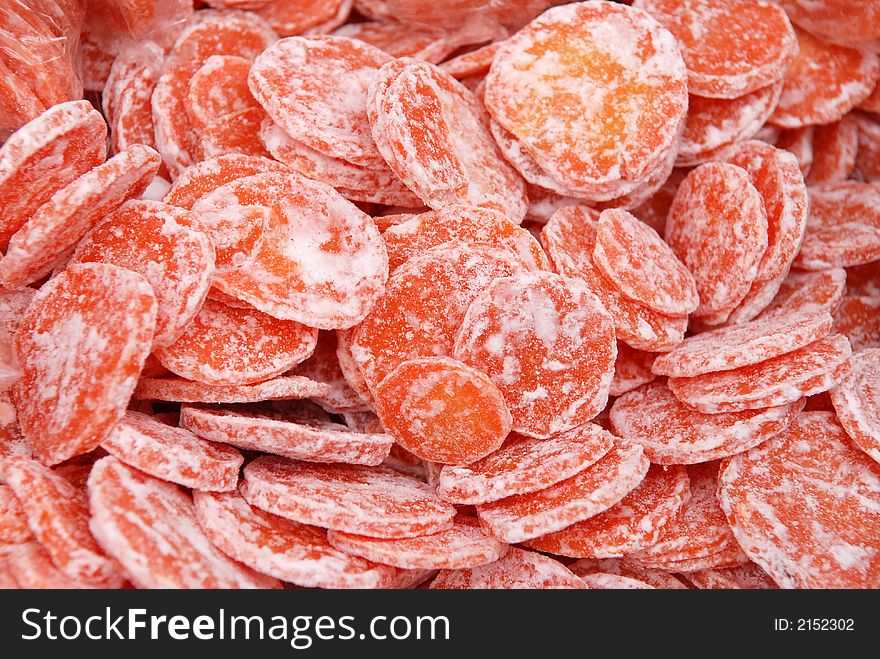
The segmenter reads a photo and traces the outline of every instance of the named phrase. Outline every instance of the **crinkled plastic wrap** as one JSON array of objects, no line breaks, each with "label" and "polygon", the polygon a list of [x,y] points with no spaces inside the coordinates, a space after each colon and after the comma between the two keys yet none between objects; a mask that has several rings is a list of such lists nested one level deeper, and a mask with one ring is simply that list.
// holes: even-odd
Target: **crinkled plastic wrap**
[{"label": "crinkled plastic wrap", "polygon": [[82,84],[77,65],[77,51],[85,14],[81,0],[0,0],[0,138],[5,139],[8,135],[52,105],[69,100],[82,97]]}]

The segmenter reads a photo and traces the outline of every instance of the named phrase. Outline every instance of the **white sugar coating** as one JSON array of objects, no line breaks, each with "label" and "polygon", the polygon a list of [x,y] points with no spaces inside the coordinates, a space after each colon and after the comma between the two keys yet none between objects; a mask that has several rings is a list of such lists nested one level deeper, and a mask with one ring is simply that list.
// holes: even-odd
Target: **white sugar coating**
[{"label": "white sugar coating", "polygon": [[334,423],[319,423],[309,424],[284,421],[248,414],[219,409],[184,406],[181,411],[180,425],[207,440],[233,445],[248,450],[254,450],[306,461],[316,462],[379,465],[388,455],[394,438],[387,434],[351,432],[346,426]]},{"label": "white sugar coating", "polygon": [[829,267],[848,267],[880,259],[880,184],[865,183],[858,181],[842,181],[813,186],[809,189],[810,209],[806,232],[801,249],[794,263],[796,267],[812,270],[823,270]]},{"label": "white sugar coating", "polygon": [[319,334],[317,346],[312,355],[293,370],[291,374],[310,379],[314,383],[323,385],[323,391],[313,393],[307,396],[328,412],[337,414],[349,411],[357,412],[370,410],[369,405],[356,390],[349,385],[342,369],[338,355],[339,343],[336,332],[324,332]]},{"label": "white sugar coating", "polygon": [[460,517],[452,527],[432,535],[394,539],[378,539],[332,531],[328,533],[329,542],[339,550],[379,563],[410,569],[458,569],[475,567],[496,561],[508,552],[508,546],[484,535],[474,519]]},{"label": "white sugar coating", "polygon": [[622,210],[605,210],[599,217],[593,256],[594,263],[617,287],[625,296],[658,312],[670,315],[686,315],[696,310],[700,302],[694,278],[670,248],[654,230],[631,214]]},{"label": "white sugar coating", "polygon": [[171,186],[163,201],[182,208],[191,209],[198,200],[216,188],[233,180],[263,173],[286,173],[289,169],[285,165],[269,158],[239,154],[228,154],[203,161],[184,170]]},{"label": "white sugar coating", "polygon": [[478,506],[477,510],[481,525],[492,537],[510,543],[516,543],[552,533],[599,514],[616,504],[643,480],[649,469],[649,463],[641,447],[635,444],[616,446],[599,460],[570,478],[537,492],[521,495],[515,495],[499,501]]},{"label": "white sugar coating", "polygon": [[430,589],[469,589],[474,590],[499,589],[586,589],[584,582],[570,571],[561,563],[549,557],[512,547],[502,558],[486,565],[456,570],[442,570],[431,584]]},{"label": "white sugar coating", "polygon": [[16,337],[16,349],[23,376],[16,386],[16,407],[23,434],[46,463],[54,464],[96,447],[123,414],[151,345],[156,320],[156,302],[151,285],[141,275],[107,264],[83,264],[71,266],[42,287],[26,311]]},{"label": "white sugar coating", "polygon": [[880,463],[880,349],[867,349],[852,355],[852,373],[831,391],[831,399],[840,422],[855,445],[876,461]]},{"label": "white sugar coating", "polygon": [[749,558],[742,550],[736,542],[730,531],[730,541],[719,550],[696,558],[687,558],[679,560],[670,560],[663,558],[655,560],[650,557],[638,558],[644,565],[652,568],[681,574],[683,579],[687,581],[687,575],[692,572],[718,568],[723,568],[735,565],[743,565],[749,563]]},{"label": "white sugar coating", "polygon": [[595,424],[588,423],[545,440],[526,438],[519,441],[511,441],[505,446],[483,459],[468,465],[445,465],[439,473],[437,492],[440,497],[455,504],[481,504],[499,500],[515,494],[524,494],[537,491],[573,476],[596,462],[611,450],[614,439],[612,435]]},{"label": "white sugar coating", "polygon": [[159,78],[151,97],[151,103],[156,149],[160,154],[172,180],[177,178],[186,168],[198,162],[198,135],[190,124],[186,114],[186,83],[189,79],[182,70],[182,64],[167,68]]},{"label": "white sugar coating", "polygon": [[503,394],[514,421],[513,429],[523,435],[544,438],[569,430],[590,420],[605,407],[613,375],[617,349],[612,318],[587,285],[580,280],[544,272],[533,272],[497,279],[474,298],[467,310],[455,342],[454,353],[456,358],[485,371]]},{"label": "white sugar coating", "polygon": [[238,473],[245,459],[239,452],[227,446],[201,440],[196,435],[183,429],[167,425],[145,414],[129,410],[116,427],[101,444],[103,448],[123,462],[154,477],[190,488],[211,491],[227,491],[235,489],[238,481]]},{"label": "white sugar coating", "polygon": [[157,314],[154,346],[165,346],[174,342],[201,307],[207,295],[214,272],[215,255],[213,246],[203,232],[190,228],[196,225],[190,212],[161,202],[130,199],[99,223],[80,241],[70,263],[106,262],[137,272],[149,281],[156,296]]},{"label": "white sugar coating", "polygon": [[200,200],[194,208],[198,210],[230,208],[258,204],[274,211],[274,221],[264,235],[262,246],[246,270],[227,273],[214,282],[220,290],[245,301],[269,315],[323,329],[348,328],[363,319],[383,292],[388,273],[387,252],[373,220],[330,187],[291,172],[274,174],[262,174],[239,179],[220,187]]},{"label": "white sugar coating", "polygon": [[50,108],[20,128],[7,139],[0,150],[0,196],[5,210],[0,225],[0,243],[4,244],[35,210],[58,190],[104,160],[106,153],[106,126],[100,114],[85,100],[64,102]]},{"label": "white sugar coating", "polygon": [[342,37],[323,36],[319,37],[291,37],[280,40],[265,50],[255,61],[249,77],[250,90],[275,123],[291,137],[326,155],[366,166],[381,166],[383,161],[373,141],[366,113],[367,89],[374,72],[391,58],[386,53],[364,42]]},{"label": "white sugar coating", "polygon": [[581,578],[590,589],[612,589],[617,590],[640,589],[655,589],[655,587],[647,583],[634,578],[613,574],[596,572],[582,576]]},{"label": "white sugar coating", "polygon": [[832,312],[837,306],[843,295],[846,288],[847,272],[842,268],[835,268],[816,272],[791,271],[783,281],[774,299],[758,317],[760,319],[786,315],[794,311],[823,311]]},{"label": "white sugar coating", "polygon": [[701,375],[693,378],[668,378],[669,388],[678,399],[690,407],[704,413],[713,414],[782,405],[796,401],[803,397],[817,394],[827,390],[849,372],[847,365],[852,355],[849,339],[840,334],[834,334],[807,345],[801,349],[742,368]]},{"label": "white sugar coating", "polygon": [[402,578],[399,570],[365,560],[336,549],[328,542],[326,530],[284,519],[250,506],[237,492],[223,493],[194,492],[193,497],[196,515],[200,525],[212,542],[227,555],[260,572],[303,587],[342,588],[394,588]]},{"label": "white sugar coating", "polygon": [[306,359],[315,349],[318,332],[293,321],[279,320],[254,309],[235,308],[214,300],[206,300],[202,307],[175,342],[166,347],[157,349],[154,354],[163,366],[179,376],[209,385],[239,385],[256,383],[284,373]]},{"label": "white sugar coating", "polygon": [[527,202],[523,181],[503,158],[489,132],[487,115],[476,97],[466,87],[434,65],[408,58],[392,62],[379,70],[370,87],[369,114],[373,136],[380,151],[391,168],[429,207],[438,208],[454,203],[483,206],[500,210],[518,224],[526,214]]},{"label": "white sugar coating", "polygon": [[783,588],[877,588],[880,583],[880,558],[876,530],[880,521],[880,467],[851,443],[831,412],[802,413],[788,431],[760,447],[731,459],[722,470],[719,482],[718,499],[743,550]]},{"label": "white sugar coating", "polygon": [[139,197],[155,174],[161,161],[159,155],[151,147],[135,145],[85,173],[58,191],[32,215],[11,238],[5,255],[0,262],[0,282],[9,287],[23,286],[48,274],[62,257],[96,224],[129,198]]},{"label": "white sugar coating", "polygon": [[688,115],[676,160],[676,166],[683,167],[691,166],[712,160],[727,147],[754,137],[770,117],[778,102],[782,91],[783,82],[780,78],[778,82],[737,99],[709,99],[691,95],[689,104]]},{"label": "white sugar coating", "polygon": [[135,144],[155,146],[152,115],[151,97],[160,76],[164,54],[160,47],[152,42],[141,42],[129,44],[117,54],[113,61],[101,95],[102,108],[111,130],[111,147],[113,152],[118,153]]},{"label": "white sugar coating", "polygon": [[339,188],[356,191],[372,191],[392,192],[397,195],[409,195],[411,204],[419,205],[420,201],[384,163],[367,167],[361,166],[321,153],[287,135],[282,129],[267,116],[260,126],[260,139],[273,157],[303,175]]},{"label": "white sugar coating", "polygon": [[773,3],[763,0],[689,0],[686,4],[675,0],[637,0],[632,5],[650,13],[677,37],[688,72],[688,87],[692,93],[707,97],[730,99],[738,98],[780,79],[797,50],[797,42],[793,28],[784,11]]},{"label": "white sugar coating", "polygon": [[880,62],[876,53],[866,49],[851,48],[830,44],[803,30],[797,30],[799,52],[786,73],[785,85],[778,105],[770,121],[773,125],[789,129],[818,124],[826,124],[839,120],[855,107],[869,97],[880,72]]},{"label": "white sugar coating", "polygon": [[581,558],[605,558],[628,556],[656,543],[667,525],[676,518],[690,497],[689,480],[686,470],[683,466],[663,467],[655,465],[651,467],[642,482],[618,503],[600,514],[556,532],[527,542],[527,546],[537,550],[559,555]]},{"label": "white sugar coating", "polygon": [[638,560],[648,565],[693,560],[715,555],[732,545],[737,544],[716,498],[716,492],[718,484],[718,464],[713,462],[688,468],[691,495],[680,514],[665,527],[660,539],[657,543],[639,552],[635,556]]},{"label": "white sugar coating", "polygon": [[119,561],[130,581],[138,588],[272,588],[277,586],[277,580],[258,574],[228,558],[213,546],[197,523],[193,504],[189,494],[177,486],[136,471],[111,456],[103,458],[94,464],[88,480],[89,499],[91,514],[89,525],[91,532],[105,551]]},{"label": "white sugar coating", "polygon": [[523,271],[523,267],[508,250],[481,244],[468,245],[455,240],[431,248],[409,259],[394,271],[389,279],[384,295],[356,330],[351,340],[351,354],[369,388],[374,389],[382,379],[403,361],[424,356],[447,356],[452,354],[455,335],[471,302],[477,294],[497,278]]},{"label": "white sugar coating", "polygon": [[595,234],[596,211],[582,206],[565,206],[554,212],[542,231],[540,238],[556,271],[565,276],[585,281],[614,319],[617,337],[635,349],[656,352],[670,350],[681,342],[687,328],[687,316],[674,317],[660,314],[623,296],[595,267],[592,256]]},{"label": "white sugar coating", "polygon": [[691,336],[670,352],[657,357],[652,368],[655,374],[679,377],[688,377],[747,366],[796,350],[827,335],[832,327],[832,318],[827,311],[804,310],[783,316],[773,316],[714,330]]},{"label": "white sugar coating", "polygon": [[13,337],[16,333],[19,325],[26,309],[38,291],[32,288],[26,287],[22,288],[9,289],[5,288],[0,289],[0,325],[5,333],[0,332],[4,337],[7,336]]},{"label": "white sugar coating", "polygon": [[142,400],[155,400],[186,403],[246,403],[280,399],[316,398],[326,395],[329,389],[328,385],[300,376],[283,376],[248,385],[207,385],[182,378],[141,378],[138,382],[133,397]]},{"label": "white sugar coating", "polygon": [[33,460],[22,457],[6,457],[4,461],[5,479],[20,504],[28,525],[35,538],[46,550],[52,561],[64,575],[81,583],[99,587],[119,588],[124,580],[119,565],[102,551],[88,530],[88,506],[85,500],[85,494],[60,474]]},{"label": "white sugar coating", "polygon": [[773,407],[715,414],[706,414],[689,409],[675,397],[665,383],[657,382],[645,385],[618,398],[611,408],[611,422],[614,432],[625,440],[642,446],[652,462],[659,464],[692,464],[705,462],[736,454],[749,449],[774,436],[789,426],[805,403],[799,398],[789,404]]},{"label": "white sugar coating", "polygon": [[692,171],[682,182],[670,207],[665,232],[666,241],[692,274],[696,282],[701,303],[695,313],[695,317],[714,317],[727,315],[744,299],[757,275],[759,263],[768,246],[768,223],[762,197],[750,180],[747,170],[727,163],[708,163]]},{"label": "white sugar coating", "polygon": [[[618,180],[638,181],[665,159],[676,138],[687,107],[686,70],[674,37],[644,11],[601,2],[581,2],[551,9],[504,43],[496,55],[486,81],[486,105],[493,118],[521,142],[544,172],[570,189],[589,194]],[[608,70],[613,71],[613,82],[609,82]]]},{"label": "white sugar coating", "polygon": [[385,468],[344,465],[321,465],[263,456],[245,466],[245,480],[241,487],[242,494],[251,505],[294,521],[374,537],[410,537],[438,532],[451,526],[455,508],[439,499],[432,488],[423,482]]},{"label": "white sugar coating", "polygon": [[567,566],[571,571],[582,577],[598,573],[615,575],[631,578],[650,585],[656,588],[667,590],[672,589],[688,589],[685,583],[667,572],[647,568],[634,559],[581,559]]}]

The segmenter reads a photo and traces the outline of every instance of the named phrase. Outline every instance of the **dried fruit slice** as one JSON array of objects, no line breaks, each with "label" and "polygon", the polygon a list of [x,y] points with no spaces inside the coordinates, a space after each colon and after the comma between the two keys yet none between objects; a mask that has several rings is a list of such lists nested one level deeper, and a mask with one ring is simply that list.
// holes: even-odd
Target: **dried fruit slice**
[{"label": "dried fruit slice", "polygon": [[826,124],[839,120],[870,95],[880,71],[877,54],[873,52],[831,44],[803,30],[797,30],[798,52],[786,72],[782,95],[770,122],[779,127],[792,129],[815,124]]},{"label": "dried fruit slice", "polygon": [[670,248],[655,231],[625,210],[613,209],[604,211],[599,215],[593,258],[596,267],[627,297],[659,313],[674,316],[688,315],[699,307],[700,301],[693,276]]},{"label": "dried fruit slice", "polygon": [[233,154],[239,154],[268,157],[269,153],[261,143],[259,137],[265,114],[260,108],[253,108],[230,114],[206,126],[199,134],[199,148],[204,158],[210,158]]},{"label": "dried fruit slice", "polygon": [[511,548],[502,558],[486,565],[456,570],[442,570],[431,584],[430,589],[482,590],[489,589],[586,589],[584,582],[559,562],[539,554],[515,548]]},{"label": "dried fruit slice", "polygon": [[731,459],[722,467],[718,490],[718,499],[743,550],[783,588],[876,588],[880,582],[880,563],[876,549],[876,531],[880,507],[880,466],[851,444],[831,412],[802,413],[788,431],[760,447]]},{"label": "dried fruit slice", "polygon": [[16,408],[23,433],[41,460],[52,465],[97,447],[122,416],[152,343],[156,314],[156,302],[151,285],[139,274],[106,264],[84,264],[71,266],[42,287],[27,310],[15,339],[16,350],[23,374],[16,386]]},{"label": "dried fruit slice", "polygon": [[255,414],[241,413],[221,409],[184,406],[181,411],[180,425],[206,440],[228,444],[244,449],[259,451],[311,462],[326,462],[369,465],[379,465],[387,456],[395,439],[388,434],[352,432],[342,424],[281,420]]},{"label": "dried fruit slice", "polygon": [[486,79],[485,102],[490,113],[497,122],[516,137],[546,173],[567,188],[601,201],[626,193],[621,181],[631,188],[666,159],[679,134],[687,109],[686,69],[673,36],[646,13],[615,3],[575,3],[550,9],[501,45]]},{"label": "dried fruit slice", "polygon": [[738,550],[734,536],[715,495],[718,484],[719,463],[713,462],[687,467],[691,496],[678,517],[665,527],[658,542],[636,554],[637,559],[647,565],[690,561],[716,555],[732,545]]},{"label": "dried fruit slice", "polygon": [[481,243],[512,250],[518,259],[530,270],[549,270],[550,266],[546,255],[534,237],[499,212],[485,208],[453,205],[439,210],[416,215],[385,230],[383,236],[389,256],[389,267],[392,272],[409,258],[432,247],[451,241],[460,241],[470,244]]},{"label": "dried fruit slice", "polygon": [[781,94],[783,81],[779,81],[771,85],[735,99],[714,99],[691,95],[689,99],[688,114],[675,164],[680,167],[691,166],[711,161],[726,154],[728,149],[740,142],[753,138],[773,113]]},{"label": "dried fruit slice", "polygon": [[289,136],[324,154],[363,166],[382,166],[384,162],[372,139],[366,110],[367,88],[373,73],[391,59],[388,54],[364,42],[340,37],[323,36],[319,37],[292,37],[278,41],[263,52],[255,61],[250,74],[250,90],[275,123]]},{"label": "dried fruit slice", "polygon": [[396,538],[431,534],[450,527],[455,513],[454,507],[440,500],[427,484],[388,469],[373,467],[310,464],[272,457],[260,457],[248,464],[244,471],[245,480],[240,490],[247,501],[258,508],[295,521],[373,537]]},{"label": "dried fruit slice", "polygon": [[160,202],[131,199],[93,228],[79,244],[72,258],[72,263],[109,263],[141,274],[150,282],[156,295],[157,313],[154,345],[161,346],[173,343],[198,311],[206,297],[214,268],[214,248],[204,233],[188,228],[194,224],[189,212]]},{"label": "dried fruit slice", "polygon": [[751,562],[744,565],[730,568],[714,568],[689,572],[686,577],[689,582],[698,588],[703,589],[778,589],[778,585],[756,564]]},{"label": "dried fruit slice", "polygon": [[660,314],[623,296],[594,266],[592,256],[596,232],[594,211],[584,207],[570,206],[557,210],[545,226],[541,234],[541,240],[555,269],[564,276],[584,280],[613,318],[617,337],[635,349],[650,351],[663,351],[671,349],[682,341],[687,325],[687,316],[674,317]]},{"label": "dried fruit slice", "polygon": [[226,445],[204,441],[183,429],[165,424],[148,415],[128,410],[122,420],[100,446],[124,463],[157,478],[190,488],[208,491],[227,491],[235,489],[244,459],[239,452]]},{"label": "dried fruit slice", "polygon": [[757,318],[761,319],[776,316],[785,316],[794,312],[810,310],[833,312],[836,308],[849,284],[847,271],[841,268],[837,268],[814,272],[792,270],[782,283],[773,301]]},{"label": "dried fruit slice", "polygon": [[390,372],[404,361],[423,356],[451,356],[456,335],[468,307],[477,294],[496,278],[512,275],[524,269],[510,251],[486,246],[452,242],[439,245],[411,258],[395,270],[387,284],[385,294],[351,336],[351,354],[368,388],[373,391]]},{"label": "dried fruit slice", "polygon": [[855,5],[845,0],[822,0],[818,2],[807,0],[781,0],[781,4],[797,24],[815,34],[835,42],[846,44],[872,41],[880,37],[880,9],[871,3],[860,3]]},{"label": "dried fruit slice", "polygon": [[349,327],[360,321],[369,311],[381,294],[387,277],[387,255],[379,233],[370,217],[345,200],[331,187],[291,173],[261,174],[232,181],[210,193],[193,207],[197,211],[232,209],[242,206],[263,206],[272,210],[271,219],[264,233],[262,244],[246,269],[225,273],[214,283],[221,291],[243,300],[269,315],[323,329]]},{"label": "dried fruit slice", "polygon": [[197,128],[203,129],[234,114],[253,109],[261,110],[261,106],[255,101],[248,88],[248,76],[252,62],[242,57],[227,55],[215,55],[208,58],[204,63],[192,76],[189,83],[186,108],[189,118]]},{"label": "dried fruit slice", "polygon": [[279,585],[275,579],[255,572],[229,559],[213,546],[199,526],[190,496],[179,487],[132,469],[113,457],[105,457],[95,463],[88,480],[89,500],[91,515],[89,527],[103,549],[119,561],[132,583],[139,588],[273,588]]},{"label": "dried fruit slice", "polygon": [[848,339],[840,334],[833,334],[797,350],[756,364],[722,372],[706,374],[691,378],[669,378],[668,387],[677,398],[687,406],[707,414],[753,410],[795,402],[801,398],[827,391],[849,374],[849,361],[852,353]]},{"label": "dried fruit slice", "polygon": [[654,380],[656,376],[651,370],[656,354],[640,351],[631,348],[620,340],[618,346],[618,354],[615,363],[614,377],[611,382],[610,395],[616,397]]},{"label": "dried fruit slice", "polygon": [[784,151],[756,140],[749,140],[736,145],[725,154],[726,161],[744,169],[763,200],[768,222],[768,241],[767,248],[760,260],[754,282],[747,298],[753,295],[763,284],[785,276],[801,245],[806,227],[809,208],[809,201],[803,177],[794,157]]},{"label": "dried fruit slice", "polygon": [[713,98],[735,99],[768,85],[782,78],[797,52],[797,39],[793,28],[785,12],[776,4],[762,0],[692,0],[688,3],[677,0],[636,0],[633,6],[646,10],[675,35],[681,47],[688,73],[688,89],[693,94]]},{"label": "dried fruit slice", "polygon": [[594,418],[606,405],[616,357],[616,343],[612,318],[586,285],[579,280],[545,272],[533,272],[497,279],[477,295],[468,307],[455,343],[455,357],[486,373],[501,392],[513,418],[513,429],[524,435],[545,438],[571,429]]},{"label": "dried fruit slice", "polygon": [[753,410],[707,414],[690,409],[678,400],[663,382],[649,384],[623,395],[614,402],[611,411],[611,422],[615,433],[631,442],[641,445],[652,462],[659,464],[691,464],[705,462],[736,454],[749,449],[774,436],[789,426],[804,404],[799,399],[789,404]]},{"label": "dried fruit slice", "polygon": [[33,535],[28,525],[27,516],[23,507],[12,488],[7,485],[0,485],[0,545],[20,543],[32,539]]},{"label": "dried fruit slice", "polygon": [[444,357],[426,357],[403,362],[381,381],[375,391],[376,411],[383,426],[401,446],[422,459],[445,464],[468,464],[486,456],[500,447],[511,430],[511,416],[502,393],[486,374],[456,360]]},{"label": "dried fruit slice", "polygon": [[68,253],[92,227],[128,199],[138,197],[144,192],[156,173],[161,161],[159,155],[151,148],[141,145],[134,145],[113,157],[105,163],[90,170],[59,190],[31,216],[11,238],[5,255],[0,262],[0,282],[9,287],[24,286],[44,276],[65,259]]},{"label": "dried fruit slice", "polygon": [[190,403],[247,403],[278,399],[285,400],[294,399],[317,398],[327,394],[328,387],[323,383],[317,382],[301,376],[283,376],[248,385],[208,385],[179,378],[168,377],[158,378],[141,378],[134,393],[134,399]]},{"label": "dried fruit slice", "polygon": [[407,569],[440,569],[453,570],[474,567],[494,562],[504,556],[508,549],[506,545],[484,535],[475,521],[460,516],[451,528],[435,534],[410,538],[387,539],[373,538],[335,531],[329,531],[328,539],[334,547],[349,554],[362,557],[375,562]]},{"label": "dried fruit slice", "polygon": [[280,320],[253,309],[234,308],[213,300],[206,300],[200,311],[185,327],[180,337],[169,346],[156,350],[155,354],[164,367],[183,377],[210,385],[239,385],[256,383],[284,373],[308,357],[316,346],[318,331],[293,321]]},{"label": "dried fruit slice", "polygon": [[537,492],[514,495],[498,501],[477,506],[481,526],[494,538],[509,543],[521,542],[557,531],[604,512],[619,502],[643,480],[649,469],[649,463],[640,446],[632,444],[624,446],[617,445],[598,461],[574,476]]},{"label": "dried fruit slice", "polygon": [[336,549],[329,543],[324,529],[297,523],[271,514],[250,506],[238,493],[216,493],[194,492],[195,513],[201,527],[214,545],[230,557],[262,573],[305,587],[340,588],[392,588],[398,586],[405,577],[401,570],[371,562]]},{"label": "dried fruit slice", "polygon": [[[257,6],[253,6],[251,10],[263,18],[282,35],[293,35],[305,33],[319,33],[332,30],[347,19],[352,5],[352,0],[285,0],[285,2],[262,2]],[[249,0],[250,4],[254,4],[253,0]]]},{"label": "dried fruit slice", "polygon": [[5,249],[10,238],[39,207],[51,198],[53,194],[93,167],[102,163],[106,155],[106,125],[100,114],[86,101],[71,101],[52,107],[16,131],[0,148],[0,204],[4,209],[0,229],[0,249]]},{"label": "dried fruit slice", "polygon": [[688,587],[684,582],[675,576],[665,571],[653,570],[642,565],[634,559],[581,559],[568,566],[571,571],[583,578],[589,575],[599,573],[616,575],[633,579],[649,584],[655,588],[667,590],[674,589],[687,589]]},{"label": "dried fruit slice", "polygon": [[499,40],[461,54],[451,58],[441,63],[439,67],[459,80],[465,81],[470,78],[483,77],[489,71],[492,61],[504,42]]},{"label": "dried fruit slice", "polygon": [[52,562],[48,552],[37,542],[29,541],[14,545],[4,550],[6,566],[15,583],[13,587],[25,589],[78,589],[95,587],[87,583],[70,578],[58,569]]},{"label": "dried fruit slice", "polygon": [[115,588],[122,584],[123,578],[119,565],[102,551],[88,530],[89,512],[85,494],[62,476],[37,462],[26,458],[14,457],[4,460],[5,478],[23,508],[29,528],[51,558],[53,564],[70,579],[95,586]]},{"label": "dried fruit slice", "polygon": [[[117,154],[136,144],[145,145],[154,148],[156,144],[153,121],[151,99],[161,73],[163,52],[151,42],[127,45],[113,60],[101,97],[104,114],[110,127],[111,151]],[[162,171],[167,176],[163,166]]]},{"label": "dried fruit slice", "polygon": [[667,524],[673,521],[690,497],[689,480],[686,470],[681,466],[663,467],[653,464],[639,485],[616,504],[604,512],[556,532],[525,542],[528,547],[548,553],[579,558],[604,558],[625,556],[641,550],[656,543]]},{"label": "dried fruit slice", "polygon": [[[680,185],[670,208],[665,233],[666,241],[693,275],[696,282],[700,303],[693,316],[713,324],[721,324],[746,296],[757,274],[760,261],[768,246],[768,221],[762,197],[750,180],[748,172],[741,168],[727,163],[709,163],[692,170]],[[728,239],[733,233],[737,236],[736,242]]]},{"label": "dried fruit slice", "polygon": [[394,20],[381,20],[356,23],[349,23],[333,32],[333,36],[344,37],[360,40],[380,49],[395,58],[412,57],[434,63],[438,63],[457,47],[455,36],[440,27],[401,22]]},{"label": "dried fruit slice", "polygon": [[610,451],[614,441],[611,435],[595,424],[588,423],[545,440],[521,437],[509,440],[505,446],[483,459],[468,465],[451,465],[443,467],[439,474],[437,493],[446,500],[458,504],[481,504],[499,500],[517,494],[524,494],[544,489],[573,476],[595,463]]},{"label": "dried fruit slice", "polygon": [[841,181],[849,178],[855,166],[857,154],[859,147],[859,121],[855,116],[849,115],[836,122],[814,128],[813,142],[814,160],[806,181],[811,186],[825,183]]},{"label": "dried fruit slice", "polygon": [[810,187],[810,210],[805,237],[795,263],[796,267],[812,270],[822,270],[832,267],[847,267],[863,264],[880,259],[880,185],[851,181],[843,181]]},{"label": "dried fruit slice", "polygon": [[758,363],[801,348],[826,336],[831,328],[831,317],[827,312],[806,310],[784,316],[775,316],[742,324],[722,328],[689,337],[672,351],[656,358],[652,369],[655,374],[679,377],[691,377],[713,372],[729,370]]},{"label": "dried fruit slice", "polygon": [[867,349],[852,356],[852,373],[829,392],[839,421],[855,444],[876,461],[880,463],[880,349]]},{"label": "dried fruit slice", "polygon": [[205,160],[184,170],[171,186],[164,198],[165,203],[190,210],[199,199],[229,182],[258,174],[287,172],[288,168],[278,162],[265,158],[240,154],[228,154],[212,159]]},{"label": "dried fruit slice", "polygon": [[467,204],[497,209],[519,224],[524,218],[527,206],[524,184],[518,175],[503,159],[488,130],[488,119],[477,98],[465,87],[451,76],[432,64],[411,59],[401,59],[383,66],[371,84],[368,111],[373,137],[380,152],[395,174],[429,206],[436,209],[452,204]]},{"label": "dried fruit slice", "polygon": [[842,333],[848,337],[854,352],[880,347],[880,296],[845,296],[834,314],[834,323],[832,331]]}]

